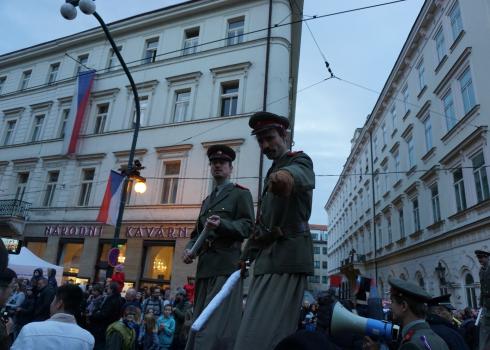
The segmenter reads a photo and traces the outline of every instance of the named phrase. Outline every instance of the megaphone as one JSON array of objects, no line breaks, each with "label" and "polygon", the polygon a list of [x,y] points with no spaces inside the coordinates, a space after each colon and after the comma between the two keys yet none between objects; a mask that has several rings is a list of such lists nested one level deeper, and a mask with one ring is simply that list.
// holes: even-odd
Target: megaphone
[{"label": "megaphone", "polygon": [[330,325],[330,335],[335,336],[347,332],[351,333],[356,333],[360,335],[364,335],[381,338],[388,342],[395,341],[398,337],[400,327],[391,323],[370,318],[365,318],[352,313],[348,310],[340,303],[336,302],[333,308]]}]

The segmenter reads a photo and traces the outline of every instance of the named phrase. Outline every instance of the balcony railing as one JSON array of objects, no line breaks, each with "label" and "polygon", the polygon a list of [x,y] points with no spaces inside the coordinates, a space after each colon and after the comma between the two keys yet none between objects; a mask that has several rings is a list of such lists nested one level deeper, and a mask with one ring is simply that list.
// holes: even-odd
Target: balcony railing
[{"label": "balcony railing", "polygon": [[27,202],[18,200],[0,200],[0,217],[7,217],[26,218],[30,208],[32,204]]},{"label": "balcony railing", "polygon": [[341,260],[341,266],[343,266],[351,264],[361,264],[366,262],[366,255],[364,254],[353,254],[346,258]]}]

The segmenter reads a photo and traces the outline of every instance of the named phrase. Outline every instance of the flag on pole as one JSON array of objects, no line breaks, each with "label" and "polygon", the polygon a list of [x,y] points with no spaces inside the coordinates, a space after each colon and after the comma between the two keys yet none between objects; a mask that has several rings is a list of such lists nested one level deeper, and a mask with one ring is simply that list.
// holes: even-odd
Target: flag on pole
[{"label": "flag on pole", "polygon": [[65,128],[66,132],[64,139],[62,153],[67,155],[74,154],[76,151],[77,144],[86,108],[88,104],[91,89],[95,76],[96,70],[88,70],[86,71],[82,71],[78,74],[76,88],[69,115]]},{"label": "flag on pole", "polygon": [[124,176],[112,170],[111,171],[103,199],[96,221],[108,224],[114,226],[116,225],[117,218],[119,210],[124,181]]}]

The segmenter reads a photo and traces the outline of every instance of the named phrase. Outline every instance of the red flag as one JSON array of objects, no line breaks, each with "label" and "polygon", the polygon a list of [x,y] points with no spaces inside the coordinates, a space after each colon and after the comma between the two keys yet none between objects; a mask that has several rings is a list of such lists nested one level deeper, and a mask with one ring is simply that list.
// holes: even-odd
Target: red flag
[{"label": "red flag", "polygon": [[342,279],[342,276],[338,275],[333,275],[331,276],[330,277],[330,287],[340,287]]}]

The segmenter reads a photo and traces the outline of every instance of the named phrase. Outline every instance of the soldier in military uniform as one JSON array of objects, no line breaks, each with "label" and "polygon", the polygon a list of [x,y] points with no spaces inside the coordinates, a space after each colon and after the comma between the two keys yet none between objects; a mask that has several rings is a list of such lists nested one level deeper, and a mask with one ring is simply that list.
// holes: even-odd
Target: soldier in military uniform
[{"label": "soldier in military uniform", "polygon": [[249,122],[261,150],[273,163],[266,176],[261,200],[261,204],[253,236],[249,239],[242,255],[242,261],[255,261],[252,280],[240,328],[235,345],[235,350],[271,350],[285,337],[295,332],[298,322],[307,276],[313,273],[313,247],[308,222],[311,212],[313,190],[315,186],[315,178],[312,161],[309,156],[302,152],[288,152],[287,130],[289,126],[289,119],[271,113],[259,112],[251,116]]},{"label": "soldier in military uniform", "polygon": [[481,293],[480,294],[480,307],[482,308],[479,326],[480,327],[479,336],[479,350],[486,350],[490,349],[490,272],[489,261],[490,253],[486,251],[480,250],[476,250],[475,253],[481,266],[479,273]]},{"label": "soldier in military uniform", "polygon": [[[237,270],[241,252],[241,244],[250,234],[254,220],[254,208],[251,194],[249,190],[239,185],[230,182],[230,176],[233,168],[232,164],[236,156],[234,150],[225,145],[216,145],[209,147],[207,154],[215,184],[213,191],[203,202],[195,228],[191,235],[191,239],[186,248],[183,257],[184,263],[191,263],[196,257],[191,255],[190,250],[206,225],[208,229],[208,237],[204,246],[198,253],[194,310],[194,320],[200,315],[203,310],[220,290],[230,275]],[[214,314],[203,330],[190,336],[186,348],[202,350],[211,349],[232,349],[241,318],[243,289],[240,281],[239,286],[235,287],[232,293]]]}]

